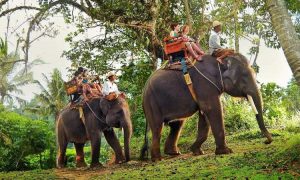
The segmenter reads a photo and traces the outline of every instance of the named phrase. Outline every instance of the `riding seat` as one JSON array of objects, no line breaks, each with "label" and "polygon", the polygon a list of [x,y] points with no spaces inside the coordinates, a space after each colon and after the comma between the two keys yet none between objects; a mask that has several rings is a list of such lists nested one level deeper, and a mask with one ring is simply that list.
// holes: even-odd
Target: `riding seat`
[{"label": "riding seat", "polygon": [[164,49],[165,53],[170,61],[170,63],[173,63],[180,60],[182,58],[186,59],[188,56],[188,54],[187,49],[185,45],[186,41],[184,41],[184,38],[180,37],[170,38],[172,37],[168,37],[164,38],[164,44],[165,42]]},{"label": "riding seat", "polygon": [[65,89],[67,94],[70,98],[70,101],[72,105],[75,104],[79,104],[82,100],[82,96],[81,98],[82,92],[82,87],[79,87],[77,84],[76,80],[74,79],[71,80],[67,82],[64,82]]},{"label": "riding seat", "polygon": [[[180,63],[181,65],[181,69],[184,74],[187,74],[187,65],[186,61],[188,61],[188,53],[185,43],[186,45],[186,41],[184,38],[180,37],[166,37],[168,38],[164,38],[164,50],[168,60],[169,60],[169,65],[171,65],[175,63]],[[179,69],[178,68],[174,68],[177,69]],[[178,67],[178,65],[176,66]]]}]

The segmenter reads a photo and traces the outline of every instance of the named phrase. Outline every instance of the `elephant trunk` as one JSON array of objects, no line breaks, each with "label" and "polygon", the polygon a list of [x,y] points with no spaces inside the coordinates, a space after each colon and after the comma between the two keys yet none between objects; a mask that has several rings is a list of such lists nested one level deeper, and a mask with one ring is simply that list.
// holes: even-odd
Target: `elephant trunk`
[{"label": "elephant trunk", "polygon": [[262,105],[262,99],[260,93],[258,91],[253,94],[248,94],[247,97],[250,103],[256,114],[256,119],[258,123],[260,129],[263,134],[267,139],[265,142],[265,144],[269,144],[273,141],[271,135],[266,128],[264,122],[263,118]]},{"label": "elephant trunk", "polygon": [[130,140],[132,133],[132,125],[130,120],[127,120],[127,121],[123,123],[124,137],[124,147],[126,162],[130,161]]}]

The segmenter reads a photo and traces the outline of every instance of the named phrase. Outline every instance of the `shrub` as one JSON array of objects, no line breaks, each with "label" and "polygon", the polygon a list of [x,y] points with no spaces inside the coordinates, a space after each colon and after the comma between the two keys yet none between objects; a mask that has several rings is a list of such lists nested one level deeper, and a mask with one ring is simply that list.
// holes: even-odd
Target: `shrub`
[{"label": "shrub", "polygon": [[[47,149],[53,150],[55,146],[55,139],[54,132],[50,130],[49,126],[46,122],[39,120],[32,120],[17,114],[13,112],[9,112],[0,107],[0,170],[3,171],[35,168],[37,166],[33,163],[37,163],[36,160],[32,159],[36,155],[40,156]],[[38,161],[39,164],[42,161]]]},{"label": "shrub", "polygon": [[253,129],[251,128],[257,127],[257,124],[255,119],[255,115],[250,106],[246,100],[238,99],[227,96],[226,96],[221,100],[223,101],[224,117],[224,121],[225,127],[227,131],[232,132],[246,130]]}]

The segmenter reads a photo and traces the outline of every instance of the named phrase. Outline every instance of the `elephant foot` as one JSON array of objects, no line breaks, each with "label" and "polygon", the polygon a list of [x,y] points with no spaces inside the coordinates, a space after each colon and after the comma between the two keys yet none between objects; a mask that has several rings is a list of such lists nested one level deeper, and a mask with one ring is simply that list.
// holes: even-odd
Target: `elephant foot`
[{"label": "elephant foot", "polygon": [[198,146],[192,145],[190,148],[190,149],[192,152],[194,156],[203,155],[204,155],[204,151]]},{"label": "elephant foot", "polygon": [[81,162],[76,162],[76,167],[79,168],[83,167],[87,167],[87,164],[83,161],[79,161]]},{"label": "elephant foot", "polygon": [[83,167],[87,167],[87,164],[86,164],[83,156],[76,156],[76,167],[78,168]]},{"label": "elephant foot", "polygon": [[165,151],[165,154],[172,156],[176,156],[181,155],[181,152],[179,151]]},{"label": "elephant foot", "polygon": [[227,154],[233,153],[232,149],[228,148],[229,147],[225,147],[223,148],[217,148],[215,152],[216,155]]},{"label": "elephant foot", "polygon": [[267,139],[267,141],[266,139],[264,143],[267,144],[271,144],[273,140],[271,139]]},{"label": "elephant foot", "polygon": [[117,164],[121,164],[126,162],[126,160],[124,159],[116,159],[114,163]]},{"label": "elephant foot", "polygon": [[199,149],[192,150],[193,155],[195,156],[204,155],[205,154],[203,150],[199,148]]},{"label": "elephant foot", "polygon": [[160,157],[151,157],[152,162],[157,162],[162,160],[162,158]]},{"label": "elephant foot", "polygon": [[59,164],[61,163],[57,164],[57,168],[60,169],[65,168],[65,165],[63,164]]},{"label": "elephant foot", "polygon": [[171,156],[176,156],[181,155],[181,152],[180,152],[178,147],[175,147],[167,148],[165,146],[164,153]]},{"label": "elephant foot", "polygon": [[119,156],[114,156],[112,157],[112,161],[110,161],[115,163],[113,164],[121,164],[125,162],[125,157],[122,155],[117,155]]},{"label": "elephant foot", "polygon": [[90,168],[103,168],[104,167],[101,163],[97,162],[98,163],[91,163]]},{"label": "elephant foot", "polygon": [[66,156],[64,157],[60,156],[59,158],[58,156],[57,163],[57,168],[62,169],[60,168],[65,168],[67,160]]}]

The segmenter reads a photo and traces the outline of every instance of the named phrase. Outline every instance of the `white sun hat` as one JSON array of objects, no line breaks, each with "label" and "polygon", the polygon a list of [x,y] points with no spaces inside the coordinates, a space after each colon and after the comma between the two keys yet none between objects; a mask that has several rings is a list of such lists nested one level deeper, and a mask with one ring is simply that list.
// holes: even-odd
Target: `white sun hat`
[{"label": "white sun hat", "polygon": [[222,23],[218,21],[213,21],[213,28],[217,26],[222,25]]},{"label": "white sun hat", "polygon": [[105,76],[108,78],[111,76],[116,76],[116,74],[112,71],[111,71]]}]

